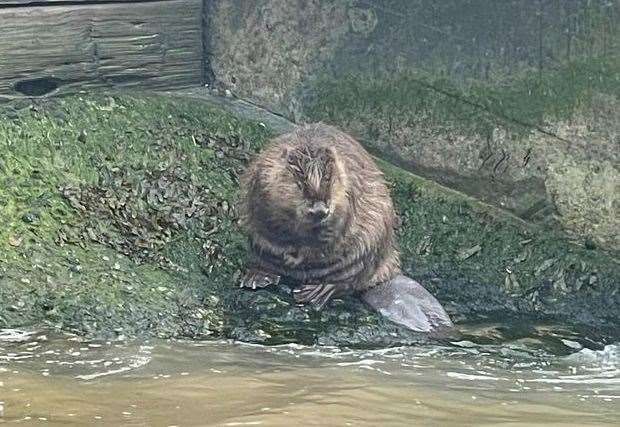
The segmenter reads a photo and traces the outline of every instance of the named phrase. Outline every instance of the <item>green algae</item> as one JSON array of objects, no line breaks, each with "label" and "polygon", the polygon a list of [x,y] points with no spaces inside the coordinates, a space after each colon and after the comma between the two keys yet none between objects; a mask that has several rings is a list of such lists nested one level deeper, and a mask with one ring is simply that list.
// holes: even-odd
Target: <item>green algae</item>
[{"label": "green algae", "polygon": [[338,126],[358,137],[371,149],[416,173],[511,211],[525,219],[553,225],[562,229],[577,240],[588,241],[611,252],[618,253],[618,221],[614,215],[618,192],[608,178],[618,176],[617,153],[618,108],[620,97],[620,61],[618,55],[576,60],[537,72],[533,70],[499,80],[474,80],[460,81],[419,70],[407,69],[392,73],[358,74],[337,78],[320,78],[311,85],[306,112],[311,120],[321,120]]},{"label": "green algae", "polygon": [[496,313],[542,317],[547,315],[558,316],[574,322],[590,322],[594,317],[611,327],[620,317],[619,262],[611,256],[573,242],[559,231],[531,224],[496,208],[407,173],[385,162],[380,162],[393,184],[392,192],[402,223],[399,234],[405,267],[410,276],[422,282],[464,319]]},{"label": "green algae", "polygon": [[424,71],[406,70],[394,73],[370,74],[350,74],[336,78],[323,76],[312,83],[312,96],[306,108],[306,112],[310,118],[346,126],[352,122],[366,120],[370,128],[368,137],[372,140],[372,123],[383,122],[392,130],[404,124],[410,126],[422,124],[444,133],[456,130],[464,134],[490,136],[497,127],[503,128],[512,138],[523,137],[538,128],[543,129],[546,120],[559,121],[570,120],[574,114],[592,103],[596,93],[604,93],[616,97],[620,96],[620,58],[612,56],[571,62],[541,73],[528,73],[492,82],[473,80],[463,83],[441,75],[434,75]]},{"label": "green algae", "polygon": [[[95,96],[87,98],[71,97],[32,108],[1,122],[0,199],[8,201],[0,207],[0,219],[5,226],[0,232],[0,245],[2,249],[0,323],[7,326],[43,321],[84,332],[114,331],[131,334],[143,332],[179,336],[183,324],[181,313],[193,309],[191,315],[209,325],[205,333],[218,328],[217,322],[209,323],[208,296],[216,293],[215,285],[205,292],[204,285],[213,269],[221,276],[239,268],[240,239],[231,237],[231,220],[217,210],[236,192],[234,169],[239,169],[247,157],[269,135],[263,126],[238,120],[223,112],[189,102],[167,102],[160,98]],[[210,233],[212,244],[205,254],[205,239],[203,233]],[[223,257],[222,244],[227,248],[227,257]],[[140,195],[130,192],[140,187]],[[181,257],[190,251],[194,256]],[[237,145],[237,152],[229,153]]]},{"label": "green algae", "polygon": [[[246,242],[236,226],[237,177],[249,159],[273,134],[263,124],[247,121],[200,101],[154,96],[110,94],[58,99],[2,118],[0,128],[0,219],[5,226],[0,231],[0,328],[44,324],[83,334],[206,338],[221,337],[268,343],[294,342],[365,346],[417,343],[423,338],[390,323],[353,298],[337,301],[321,314],[293,304],[290,287],[249,293],[235,286],[243,269]],[[618,321],[618,264],[604,254],[575,246],[557,234],[529,227],[518,219],[380,161],[389,181],[403,223],[399,230],[405,270],[435,292],[457,321],[466,321],[489,315],[543,316],[603,327]]]}]

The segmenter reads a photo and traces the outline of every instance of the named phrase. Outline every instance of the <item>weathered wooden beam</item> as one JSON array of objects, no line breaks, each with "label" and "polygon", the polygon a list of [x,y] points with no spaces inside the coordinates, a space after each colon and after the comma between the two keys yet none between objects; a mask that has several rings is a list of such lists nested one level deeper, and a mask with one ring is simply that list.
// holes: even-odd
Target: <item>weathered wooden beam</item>
[{"label": "weathered wooden beam", "polygon": [[202,82],[202,0],[173,0],[142,3],[120,3],[0,9],[0,21],[2,25],[2,38],[0,44],[0,95],[31,96],[43,95],[56,90],[65,92],[103,86],[137,86],[152,89],[189,87]]},{"label": "weathered wooden beam", "polygon": [[21,6],[25,7],[30,6],[40,6],[63,5],[95,4],[106,3],[140,3],[145,2],[168,1],[175,1],[173,0],[0,0],[0,8],[17,7]]}]

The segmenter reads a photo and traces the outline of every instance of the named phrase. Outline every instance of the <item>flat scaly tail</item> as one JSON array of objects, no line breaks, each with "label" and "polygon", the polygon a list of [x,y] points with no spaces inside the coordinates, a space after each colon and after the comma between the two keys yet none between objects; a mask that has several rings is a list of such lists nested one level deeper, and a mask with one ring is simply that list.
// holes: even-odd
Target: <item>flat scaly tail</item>
[{"label": "flat scaly tail", "polygon": [[391,281],[374,287],[364,292],[361,296],[365,302],[391,321],[404,326],[414,331],[427,333],[445,331],[453,328],[453,324],[450,318],[442,306],[433,295],[417,282],[403,275],[397,275]]}]

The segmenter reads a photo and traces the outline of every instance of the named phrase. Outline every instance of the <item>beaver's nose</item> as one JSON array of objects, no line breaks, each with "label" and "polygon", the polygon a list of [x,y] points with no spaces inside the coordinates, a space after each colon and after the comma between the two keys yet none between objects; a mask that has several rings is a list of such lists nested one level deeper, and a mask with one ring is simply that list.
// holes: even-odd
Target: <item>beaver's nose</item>
[{"label": "beaver's nose", "polygon": [[313,205],[309,210],[309,214],[314,220],[319,221],[320,221],[326,218],[329,214],[329,207],[323,202],[317,202],[313,204]]}]

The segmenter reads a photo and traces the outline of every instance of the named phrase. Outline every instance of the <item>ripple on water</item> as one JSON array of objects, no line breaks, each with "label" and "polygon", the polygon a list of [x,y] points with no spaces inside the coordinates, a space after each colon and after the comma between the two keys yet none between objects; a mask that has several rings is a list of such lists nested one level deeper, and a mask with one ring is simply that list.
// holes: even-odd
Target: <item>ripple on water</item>
[{"label": "ripple on water", "polygon": [[[79,406],[68,408],[62,417],[86,423],[95,420],[137,420],[142,409],[134,397],[139,392],[143,396],[142,402],[169,424],[175,424],[175,411],[182,410],[183,401],[195,402],[184,410],[198,418],[202,406],[196,403],[205,399],[217,409],[257,403],[251,419],[221,418],[227,423],[267,422],[281,408],[294,412],[287,404],[310,411],[314,404],[326,409],[341,406],[344,414],[378,407],[401,415],[404,420],[411,416],[412,405],[418,407],[417,413],[433,414],[440,425],[459,411],[474,411],[469,406],[472,400],[477,400],[477,409],[487,404],[489,413],[475,413],[474,417],[486,417],[495,422],[496,405],[505,407],[505,416],[512,420],[536,411],[543,413],[551,408],[567,420],[599,414],[597,420],[607,420],[615,410],[604,407],[620,403],[620,344],[612,344],[597,349],[584,347],[584,341],[570,334],[554,336],[550,346],[541,335],[529,340],[521,337],[490,344],[472,334],[463,340],[433,345],[376,349],[354,349],[287,344],[269,347],[224,341],[159,341],[134,343],[122,341],[94,341],[73,335],[47,331],[0,330],[0,392],[0,416],[7,417],[25,402],[36,401],[39,394],[49,396],[73,392],[80,385]],[[50,418],[44,407],[20,409],[14,419]],[[580,413],[574,412],[575,402],[585,405]],[[105,398],[95,394],[100,390],[110,390]],[[500,336],[496,329],[486,326],[495,337]],[[170,407],[170,396],[175,396],[176,406]],[[225,392],[230,385],[234,391],[232,395]]]},{"label": "ripple on water", "polygon": [[103,376],[116,375],[138,369],[148,364],[151,360],[153,347],[148,345],[128,344],[122,341],[93,341],[72,334],[53,332],[43,333],[39,331],[32,331],[9,329],[1,329],[0,334],[0,370],[2,365],[11,366],[13,370],[18,368],[38,373],[43,376],[58,375],[72,376],[77,379],[86,380],[92,380]]}]

